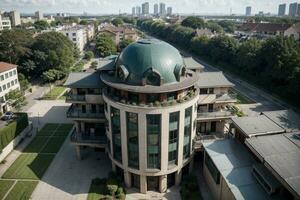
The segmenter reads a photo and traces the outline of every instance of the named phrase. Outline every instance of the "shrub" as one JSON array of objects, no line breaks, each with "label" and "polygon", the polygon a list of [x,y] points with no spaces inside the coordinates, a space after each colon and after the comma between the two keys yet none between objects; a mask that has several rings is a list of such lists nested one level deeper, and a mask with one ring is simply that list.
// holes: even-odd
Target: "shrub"
[{"label": "shrub", "polygon": [[118,188],[118,186],[117,181],[116,181],[113,179],[109,179],[107,182],[107,187],[106,185],[107,190],[110,195],[114,196]]}]

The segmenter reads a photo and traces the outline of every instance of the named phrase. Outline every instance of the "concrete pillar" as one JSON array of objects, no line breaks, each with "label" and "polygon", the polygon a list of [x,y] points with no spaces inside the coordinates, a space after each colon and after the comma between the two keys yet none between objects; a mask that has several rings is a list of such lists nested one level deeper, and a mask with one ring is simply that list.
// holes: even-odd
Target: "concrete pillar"
[{"label": "concrete pillar", "polygon": [[[139,143],[139,164],[140,170],[145,170],[147,167],[147,147],[146,124],[146,115],[141,113],[139,114],[138,115],[138,124],[139,124],[138,128],[139,138],[138,137]],[[144,190],[147,191],[147,190],[148,189]],[[142,181],[142,178],[141,179]]]},{"label": "concrete pillar", "polygon": [[164,144],[162,145],[161,146],[161,170],[163,171],[167,171],[168,169],[168,156],[169,132],[169,113],[162,113],[161,118],[162,116],[161,133],[161,140],[160,144]]},{"label": "concrete pillar", "polygon": [[126,187],[129,188],[131,187],[131,173],[127,171],[126,173],[124,170],[124,179]]},{"label": "concrete pillar", "polygon": [[159,191],[162,193],[166,192],[167,188],[167,175],[163,175],[159,177]]},{"label": "concrete pillar", "polygon": [[147,192],[147,177],[143,175],[140,175],[140,192],[144,194],[148,193]]},{"label": "concrete pillar", "polygon": [[182,109],[180,110],[179,119],[179,127],[178,144],[178,157],[177,155],[178,160],[177,163],[178,161],[178,166],[182,166],[183,160],[183,153],[184,137],[184,118],[185,112],[184,114],[184,109]]},{"label": "concrete pillar", "polygon": [[83,159],[81,157],[81,147],[77,145],[76,145],[75,149],[76,147],[76,151],[77,159],[79,160]]},{"label": "concrete pillar", "polygon": [[182,177],[182,169],[180,169],[176,172],[175,173],[175,185],[178,186],[180,185]]},{"label": "concrete pillar", "polygon": [[77,121],[75,121],[75,128],[77,133],[80,132],[80,123]]}]

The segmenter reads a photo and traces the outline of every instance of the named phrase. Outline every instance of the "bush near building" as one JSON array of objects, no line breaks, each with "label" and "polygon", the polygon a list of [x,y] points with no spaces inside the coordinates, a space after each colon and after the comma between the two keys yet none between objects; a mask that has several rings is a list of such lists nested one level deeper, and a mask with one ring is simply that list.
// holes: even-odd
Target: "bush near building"
[{"label": "bush near building", "polygon": [[180,195],[181,193],[182,200],[201,200],[202,198],[201,193],[200,193],[198,184],[197,177],[193,175],[187,176],[189,177],[184,178],[181,184]]},{"label": "bush near building", "polygon": [[27,113],[15,113],[16,116],[14,120],[10,122],[0,130],[0,151],[3,149],[16,137],[28,126],[28,117]]}]

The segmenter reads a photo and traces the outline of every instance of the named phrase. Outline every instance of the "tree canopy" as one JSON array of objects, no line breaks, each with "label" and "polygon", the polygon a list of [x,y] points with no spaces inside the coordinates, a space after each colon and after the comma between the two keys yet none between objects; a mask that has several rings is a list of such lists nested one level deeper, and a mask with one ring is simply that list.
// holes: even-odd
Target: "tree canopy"
[{"label": "tree canopy", "polygon": [[193,16],[192,16],[185,18],[181,23],[182,26],[188,27],[196,29],[197,28],[204,28],[205,23],[203,19],[199,17]]},{"label": "tree canopy", "polygon": [[36,21],[33,25],[34,25],[35,29],[41,30],[45,30],[50,26],[48,22],[44,20],[38,20],[40,21]]},{"label": "tree canopy", "polygon": [[130,44],[134,42],[134,40],[130,39],[126,39],[122,40],[119,44],[119,47],[121,51],[125,48]]},{"label": "tree canopy", "polygon": [[103,57],[105,57],[116,53],[117,51],[116,45],[112,38],[106,34],[101,34],[97,36],[96,41],[96,48],[99,54]]},{"label": "tree canopy", "polygon": [[120,18],[115,18],[111,21],[113,25],[118,26],[123,24],[124,23],[122,19]]}]

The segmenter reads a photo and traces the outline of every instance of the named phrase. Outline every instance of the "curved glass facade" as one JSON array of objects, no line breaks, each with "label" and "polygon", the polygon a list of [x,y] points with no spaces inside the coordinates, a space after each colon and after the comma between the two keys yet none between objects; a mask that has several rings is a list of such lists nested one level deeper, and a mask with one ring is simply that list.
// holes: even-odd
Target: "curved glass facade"
[{"label": "curved glass facade", "polygon": [[169,118],[169,137],[168,156],[168,165],[177,164],[178,140],[179,122],[179,112],[173,112],[175,113],[170,113]]},{"label": "curved glass facade", "polygon": [[146,115],[147,121],[147,168],[161,169],[160,168],[160,148],[161,128],[161,115],[159,114],[156,114],[152,115]]},{"label": "curved glass facade", "polygon": [[127,137],[128,155],[128,166],[134,168],[139,169],[139,154],[138,135],[138,114],[136,113],[127,112],[126,114],[127,128]]},{"label": "curved glass facade", "polygon": [[192,107],[188,107],[190,108],[185,109],[185,113],[184,128],[184,140],[183,155],[184,160],[190,156],[190,146],[191,134],[192,118]]},{"label": "curved glass facade", "polygon": [[113,155],[114,159],[122,163],[122,156],[121,139],[120,121],[120,110],[113,107],[111,107],[111,127],[112,133],[113,151]]}]

